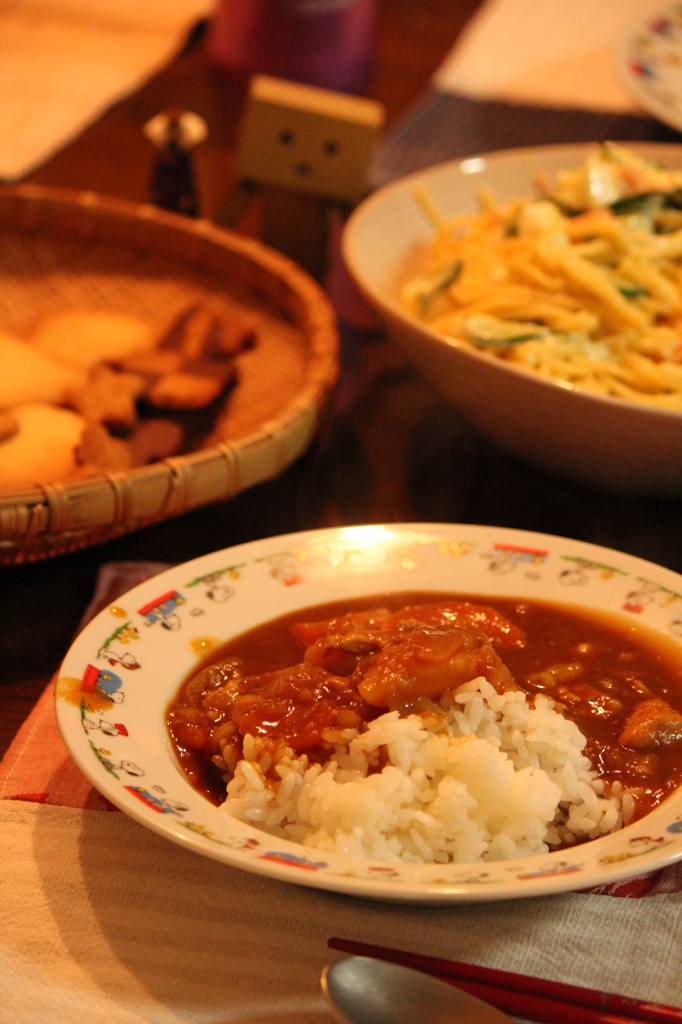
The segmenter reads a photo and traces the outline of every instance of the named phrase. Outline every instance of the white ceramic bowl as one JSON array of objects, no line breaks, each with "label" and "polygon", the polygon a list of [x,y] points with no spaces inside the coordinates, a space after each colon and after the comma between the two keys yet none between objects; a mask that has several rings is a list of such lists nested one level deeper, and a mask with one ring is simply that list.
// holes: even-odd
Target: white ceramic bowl
[{"label": "white ceramic bowl", "polygon": [[[537,466],[610,491],[659,495],[682,495],[682,414],[644,407],[622,400],[569,390],[539,376],[438,334],[402,309],[398,297],[400,285],[417,270],[434,232],[413,194],[416,185],[426,190],[445,217],[477,210],[476,191],[480,186],[491,186],[501,199],[534,195],[533,176],[539,171],[553,172],[581,163],[590,147],[586,144],[507,151],[441,164],[406,177],[375,192],[358,207],[347,222],[343,242],[344,258],[360,289],[384,321],[388,331],[407,359],[487,437]],[[631,145],[670,167],[682,167],[682,145]]]},{"label": "white ceramic bowl", "polygon": [[240,868],[295,883],[367,897],[439,903],[506,899],[580,889],[655,870],[682,858],[682,787],[638,823],[575,848],[515,860],[473,864],[424,865],[367,860],[335,853],[328,854],[270,836],[225,814],[190,786],[173,754],[164,720],[165,709],[213,637],[222,642],[272,618],[321,603],[392,591],[433,591],[554,600],[619,613],[627,625],[640,621],[682,645],[682,576],[625,554],[567,539],[500,528],[451,524],[413,524],[338,528],[266,539],[217,552],[173,568],[135,588],[104,610],[79,635],[62,664],[56,689],[56,718],[69,752],[88,779],[114,804],[148,828],[189,849]]}]

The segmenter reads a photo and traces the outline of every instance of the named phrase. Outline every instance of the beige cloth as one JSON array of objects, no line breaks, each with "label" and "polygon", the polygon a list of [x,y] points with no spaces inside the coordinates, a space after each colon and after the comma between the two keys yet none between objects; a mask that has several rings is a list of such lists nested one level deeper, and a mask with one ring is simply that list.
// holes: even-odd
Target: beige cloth
[{"label": "beige cloth", "polygon": [[485,904],[424,907],[371,902],[286,884],[234,869],[184,850],[118,813],[2,800],[0,804],[0,1020],[9,1024],[290,1024],[331,1024],[319,991],[319,970],[338,956],[327,950],[326,941],[332,934],[606,989],[654,1001],[682,1004],[682,973],[678,967],[682,932],[682,893],[632,900],[580,894]]},{"label": "beige cloth", "polygon": [[112,104],[133,91],[170,61],[182,46],[191,27],[213,10],[215,0],[6,0],[0,3],[0,179],[14,180],[22,177],[75,137]]},{"label": "beige cloth", "polygon": [[613,53],[619,39],[643,19],[666,9],[665,0],[487,0],[474,17],[434,77],[434,87],[443,92],[452,92],[480,99],[501,100],[523,104],[570,107],[599,111],[631,112],[636,108],[618,78]]}]

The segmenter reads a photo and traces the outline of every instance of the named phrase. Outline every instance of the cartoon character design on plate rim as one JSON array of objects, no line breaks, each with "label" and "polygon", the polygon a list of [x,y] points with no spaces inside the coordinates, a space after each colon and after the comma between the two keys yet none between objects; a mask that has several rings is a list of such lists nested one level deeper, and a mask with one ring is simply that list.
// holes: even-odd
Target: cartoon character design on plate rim
[{"label": "cartoon character design on plate rim", "polygon": [[331,575],[340,572],[367,572],[379,566],[396,566],[412,572],[419,569],[426,563],[425,548],[434,549],[441,555],[459,559],[470,553],[474,545],[458,540],[440,539],[418,534],[406,534],[402,544],[387,547],[378,540],[373,543],[361,544],[341,541],[283,552],[257,559],[257,563],[262,562],[269,564],[272,577],[287,586],[297,585],[309,578]]},{"label": "cartoon character design on plate rim", "polygon": [[97,667],[88,662],[81,678],[66,676],[60,676],[57,681],[55,691],[56,697],[81,709],[82,716],[86,713],[93,715],[99,712],[111,710],[115,704],[124,702],[125,695],[122,689],[122,681],[119,675],[108,669]]},{"label": "cartoon character design on plate rim", "polygon": [[564,569],[559,572],[559,582],[563,585],[568,586],[585,585],[596,576],[605,580],[610,579],[617,574],[624,576],[629,575],[622,570],[600,563],[595,562],[581,557],[562,555],[562,560],[572,562],[571,568]]},{"label": "cartoon character design on plate rim", "polygon": [[236,565],[213,571],[198,577],[186,584],[187,589],[200,585],[205,587],[205,595],[208,599],[217,603],[224,603],[235,595],[235,590],[226,581],[226,577],[233,580],[237,580],[241,577],[239,570],[245,567],[245,563]]},{"label": "cartoon character design on plate rim", "polygon": [[128,620],[114,631],[102,644],[97,653],[97,660],[107,660],[111,666],[119,665],[123,668],[130,670],[140,669],[140,665],[132,651],[122,650],[120,645],[127,645],[133,641],[139,640],[140,636],[137,628]]},{"label": "cartoon character design on plate rim", "polygon": [[219,839],[212,830],[203,825],[192,822],[183,821],[181,823],[187,830],[206,839],[232,849],[248,852],[250,853],[259,848],[261,844],[259,840],[249,836],[229,835],[223,839]]},{"label": "cartoon character design on plate rim", "polygon": [[538,879],[581,872],[586,865],[573,863],[565,860],[559,860],[554,862],[547,862],[543,864],[536,869],[516,873],[516,878],[521,881]]},{"label": "cartoon character design on plate rim", "polygon": [[297,855],[289,852],[277,851],[271,851],[260,855],[260,859],[298,868],[306,870],[316,871],[330,867],[327,862],[321,862],[313,861],[301,855]]},{"label": "cartoon character design on plate rim", "polygon": [[96,757],[106,770],[116,778],[119,779],[118,771],[122,771],[129,775],[136,777],[140,777],[144,775],[145,771],[133,762],[127,759],[121,759],[117,762],[112,759],[112,755],[110,751],[102,747],[98,748],[89,740],[90,745]]},{"label": "cartoon character design on plate rim", "polygon": [[429,883],[433,885],[437,885],[445,887],[457,886],[480,885],[498,884],[505,880],[500,876],[494,877],[487,871],[478,871],[474,870],[463,874],[456,873],[449,877],[444,875],[440,876],[429,877]]},{"label": "cartoon character design on plate rim", "polygon": [[659,607],[664,607],[678,600],[682,600],[682,596],[656,583],[637,577],[638,585],[629,591],[622,606],[624,610],[636,614],[641,614],[647,606],[655,604]]},{"label": "cartoon character design on plate rim", "polygon": [[[152,810],[161,814],[172,814],[179,815],[189,810],[188,805],[165,797],[158,796],[145,787],[126,785],[123,788],[134,796]],[[160,789],[160,787],[152,787],[156,789]]]},{"label": "cartoon character design on plate rim", "polygon": [[665,14],[655,16],[645,22],[632,38],[626,63],[628,71],[636,77],[643,86],[666,107],[678,107],[676,90],[665,89],[666,74],[667,70],[674,76],[679,64],[679,30],[682,23],[682,7],[676,5],[669,8]]},{"label": "cartoon character design on plate rim", "polygon": [[92,731],[100,730],[105,735],[111,737],[121,736],[128,737],[128,732],[127,727],[122,723],[111,723],[102,718],[96,721],[87,717],[83,710],[82,717],[82,722],[84,730],[89,734]]},{"label": "cartoon character design on plate rim", "polygon": [[178,608],[186,603],[186,599],[176,590],[170,590],[138,609],[138,613],[144,617],[145,626],[151,626],[158,622],[165,630],[174,631],[181,629],[181,620],[177,612]]},{"label": "cartoon character design on plate rim", "polygon": [[[510,544],[495,543],[491,551],[483,552],[481,557],[487,559],[489,571],[496,575],[503,575],[514,570],[518,566],[528,565],[538,567],[543,566],[549,554],[547,550],[519,546]],[[532,569],[524,574],[527,578],[537,579],[541,577],[537,569]]]},{"label": "cartoon character design on plate rim", "polygon": [[606,864],[618,863],[642,855],[669,845],[674,841],[663,836],[655,838],[646,835],[631,837],[628,841],[628,849],[616,854],[608,855],[600,858],[599,863]]}]

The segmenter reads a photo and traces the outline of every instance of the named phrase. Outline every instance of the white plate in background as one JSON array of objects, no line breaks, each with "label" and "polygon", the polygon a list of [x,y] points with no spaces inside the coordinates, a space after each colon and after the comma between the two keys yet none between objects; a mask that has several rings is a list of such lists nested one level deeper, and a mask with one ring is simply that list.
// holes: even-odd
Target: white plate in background
[{"label": "white plate in background", "polygon": [[619,41],[615,51],[616,68],[622,82],[634,101],[646,111],[677,130],[682,131],[682,3],[678,2],[662,8],[660,12],[650,15],[629,29],[625,36]]}]

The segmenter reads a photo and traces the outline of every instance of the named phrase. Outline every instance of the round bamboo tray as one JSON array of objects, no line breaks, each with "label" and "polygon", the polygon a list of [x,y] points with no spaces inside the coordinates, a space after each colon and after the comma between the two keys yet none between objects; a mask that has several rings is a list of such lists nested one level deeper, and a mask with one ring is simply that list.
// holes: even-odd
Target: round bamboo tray
[{"label": "round bamboo tray", "polygon": [[310,443],[326,400],[338,376],[338,338],[333,310],[320,287],[292,261],[256,241],[219,228],[204,220],[191,220],[159,209],[82,192],[21,185],[0,187],[0,329],[25,337],[43,315],[66,309],[101,309],[130,313],[163,323],[194,300],[209,299],[246,315],[257,327],[258,343],[239,357],[240,380],[216,421],[207,447],[124,472],[104,474],[69,483],[38,481],[29,489],[0,492],[0,565],[42,559],[97,543],[209,503],[225,500],[247,488],[280,474]]}]

